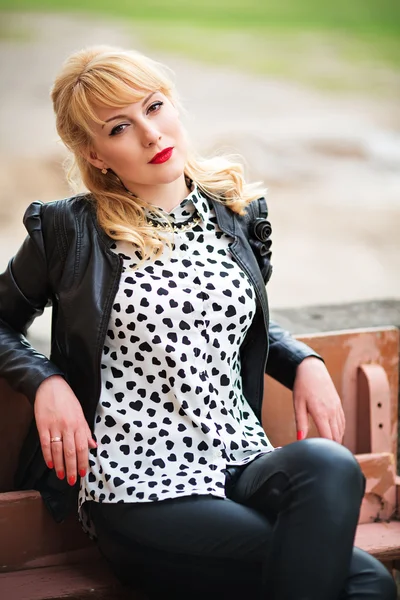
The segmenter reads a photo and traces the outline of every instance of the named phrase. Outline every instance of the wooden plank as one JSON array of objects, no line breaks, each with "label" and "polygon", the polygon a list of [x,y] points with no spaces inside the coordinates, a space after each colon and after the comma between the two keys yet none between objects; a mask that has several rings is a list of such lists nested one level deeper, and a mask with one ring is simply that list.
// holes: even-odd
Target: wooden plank
[{"label": "wooden plank", "polygon": [[370,553],[383,562],[395,561],[400,559],[400,522],[396,521],[392,521],[389,523],[367,523],[358,526],[355,539],[355,545],[360,548]]},{"label": "wooden plank", "polygon": [[0,492],[6,492],[13,489],[13,479],[17,468],[18,458],[25,438],[28,432],[33,416],[33,408],[24,396],[13,391],[9,385],[4,379],[0,379],[0,456],[8,458],[0,461]]},{"label": "wooden plank", "polygon": [[43,565],[49,564],[45,557],[51,556],[52,564],[54,564],[55,556],[59,555],[59,564],[75,557],[73,551],[95,546],[82,531],[76,515],[72,515],[63,523],[57,524],[47,510],[39,493],[35,491],[0,493],[0,572],[22,569],[32,564]]},{"label": "wooden plank", "polygon": [[395,481],[394,458],[391,453],[377,453],[373,454],[367,454],[355,455],[366,478],[366,490],[361,507],[359,523],[365,523],[374,522],[377,520],[388,520],[394,516],[396,509],[396,496]]},{"label": "wooden plank", "polygon": [[358,372],[357,385],[358,389],[357,404],[357,453],[366,453],[391,452],[392,448],[391,437],[391,399],[389,383],[385,371],[381,365],[373,364],[363,364],[358,367]]},{"label": "wooden plank", "polygon": [[143,596],[122,586],[113,575],[104,561],[101,561],[97,564],[52,567],[0,574],[0,598],[10,600],[52,600],[64,598],[84,600],[96,598],[96,600],[143,600]]},{"label": "wooden plank", "polygon": [[[297,336],[296,337],[310,346],[323,357],[341,399],[346,417],[346,430],[344,443],[353,453],[357,453],[357,370],[361,364],[376,364],[382,366],[386,374],[390,391],[390,434],[391,452],[397,457],[397,420],[399,365],[399,331],[393,327],[381,328]],[[267,434],[275,446],[285,445],[296,440],[296,432],[292,399],[292,392],[266,375],[262,421]],[[318,436],[315,425],[311,422],[309,437]]]}]

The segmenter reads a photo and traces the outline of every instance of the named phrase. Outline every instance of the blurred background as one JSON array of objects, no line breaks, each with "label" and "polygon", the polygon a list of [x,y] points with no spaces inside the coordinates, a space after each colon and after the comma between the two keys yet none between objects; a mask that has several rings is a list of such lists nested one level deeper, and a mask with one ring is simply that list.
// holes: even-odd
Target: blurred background
[{"label": "blurred background", "polygon": [[21,220],[26,206],[35,199],[46,201],[67,196],[69,192],[61,167],[64,151],[57,138],[49,95],[50,86],[64,59],[74,51],[91,44],[105,43],[138,49],[171,66],[187,113],[185,123],[197,148],[205,153],[221,148],[243,154],[249,179],[264,180],[273,228],[273,255],[274,273],[268,288],[272,307],[281,308],[400,297],[400,2],[396,0],[237,0],[154,0],[147,2],[127,0],[0,0],[0,266],[2,270],[25,236]]}]

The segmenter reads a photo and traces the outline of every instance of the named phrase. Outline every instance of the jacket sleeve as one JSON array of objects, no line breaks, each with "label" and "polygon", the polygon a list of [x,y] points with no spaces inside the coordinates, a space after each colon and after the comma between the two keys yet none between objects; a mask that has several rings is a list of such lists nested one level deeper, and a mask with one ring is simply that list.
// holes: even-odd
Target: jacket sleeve
[{"label": "jacket sleeve", "polygon": [[9,263],[7,268],[0,276],[0,376],[5,378],[14,389],[24,394],[33,405],[37,389],[42,382],[51,375],[64,375],[49,359],[35,350],[25,338],[26,331],[35,318],[41,314],[46,306],[50,304],[51,292],[48,279],[47,258],[42,228],[46,206],[39,202],[35,202],[28,207],[24,217],[24,222],[28,235],[16,255]]},{"label": "jacket sleeve", "polygon": [[312,356],[324,360],[308,346],[293,337],[277,323],[270,321],[269,328],[269,354],[266,367],[266,373],[288,388],[293,390],[297,367],[306,358]]}]

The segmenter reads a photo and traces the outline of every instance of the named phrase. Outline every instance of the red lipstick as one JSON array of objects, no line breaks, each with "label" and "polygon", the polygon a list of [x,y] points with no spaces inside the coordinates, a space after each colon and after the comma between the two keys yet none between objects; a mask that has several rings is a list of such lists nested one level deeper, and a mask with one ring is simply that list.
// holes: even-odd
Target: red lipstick
[{"label": "red lipstick", "polygon": [[171,158],[174,147],[170,147],[163,150],[154,156],[149,162],[149,164],[158,164],[163,163],[167,161]]}]

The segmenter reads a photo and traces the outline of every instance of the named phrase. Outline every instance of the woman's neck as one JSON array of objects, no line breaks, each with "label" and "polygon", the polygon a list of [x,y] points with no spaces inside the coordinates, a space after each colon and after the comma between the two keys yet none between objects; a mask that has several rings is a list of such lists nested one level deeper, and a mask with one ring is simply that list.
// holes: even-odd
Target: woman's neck
[{"label": "woman's neck", "polygon": [[[184,173],[176,180],[166,184],[161,184],[153,186],[139,186],[135,185],[135,195],[147,203],[162,209],[168,213],[173,211],[182,201],[186,197],[190,191]],[[127,187],[129,190],[129,183]]]}]

